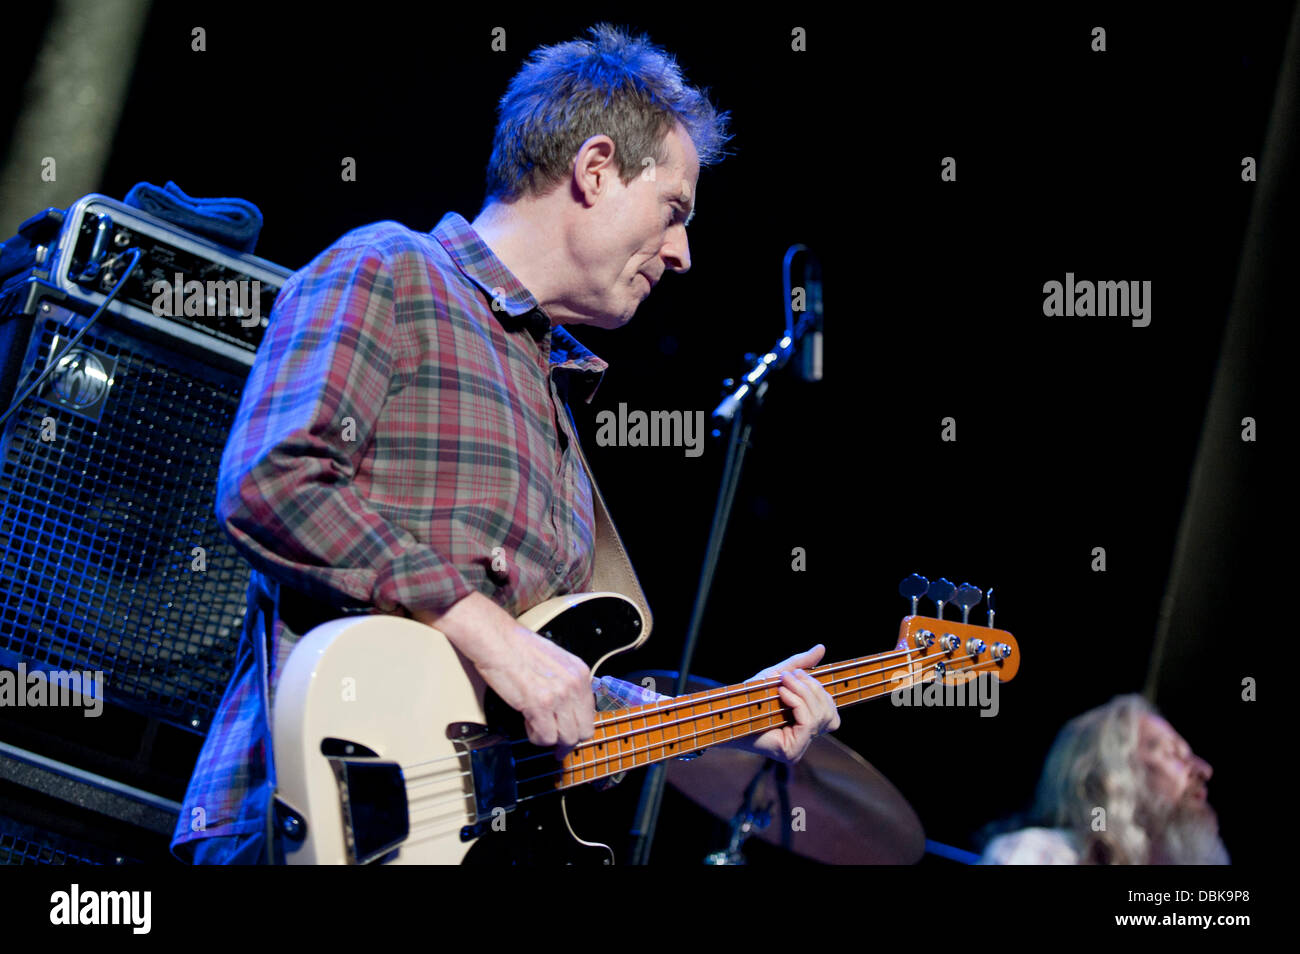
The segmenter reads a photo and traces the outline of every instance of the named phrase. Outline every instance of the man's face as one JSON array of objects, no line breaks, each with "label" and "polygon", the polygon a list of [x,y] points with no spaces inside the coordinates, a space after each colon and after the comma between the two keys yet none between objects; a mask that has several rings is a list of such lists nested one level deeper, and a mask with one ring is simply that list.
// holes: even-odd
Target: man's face
[{"label": "man's face", "polygon": [[665,139],[666,162],[647,167],[638,156],[625,161],[642,170],[624,185],[616,173],[609,177],[608,188],[584,216],[579,234],[573,239],[581,276],[574,306],[587,322],[607,329],[625,325],[668,269],[685,273],[691,264],[686,225],[694,210],[699,172],[698,155],[685,129],[678,123]]},{"label": "man's face", "polygon": [[1230,856],[1219,834],[1217,816],[1208,803],[1206,784],[1212,774],[1211,767],[1191,751],[1190,747],[1165,720],[1157,716],[1145,715],[1140,725],[1138,748],[1139,769],[1143,773],[1148,799],[1140,806],[1140,818],[1151,837],[1148,862],[1158,864],[1229,864]]},{"label": "man's face", "polygon": [[1209,764],[1195,755],[1186,741],[1161,716],[1143,715],[1140,725],[1138,747],[1139,763],[1146,779],[1148,791],[1171,811],[1176,810],[1193,814],[1212,812],[1208,805],[1206,784],[1213,773]]}]

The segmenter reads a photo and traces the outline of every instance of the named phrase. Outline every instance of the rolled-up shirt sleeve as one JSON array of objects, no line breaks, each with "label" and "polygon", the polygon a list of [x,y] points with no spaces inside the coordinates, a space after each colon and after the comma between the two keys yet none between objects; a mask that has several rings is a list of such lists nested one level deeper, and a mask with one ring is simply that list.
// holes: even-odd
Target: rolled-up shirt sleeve
[{"label": "rolled-up shirt sleeve", "polygon": [[420,609],[440,613],[474,590],[451,562],[377,511],[354,485],[392,389],[400,385],[396,371],[404,340],[396,302],[402,301],[400,250],[360,239],[350,243],[344,238],[287,281],[276,300],[222,456],[215,514],[236,548],[256,569],[309,595],[340,606],[372,606],[383,612]]},{"label": "rolled-up shirt sleeve", "polygon": [[592,690],[595,697],[595,706],[598,711],[612,711],[623,708],[638,706],[671,699],[671,696],[660,694],[648,686],[638,685],[610,676],[603,676],[592,680]]}]

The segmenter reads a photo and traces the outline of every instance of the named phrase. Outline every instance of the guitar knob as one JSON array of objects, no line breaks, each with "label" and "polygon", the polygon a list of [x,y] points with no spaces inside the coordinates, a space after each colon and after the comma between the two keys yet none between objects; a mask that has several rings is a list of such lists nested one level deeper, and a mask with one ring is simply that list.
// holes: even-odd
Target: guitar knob
[{"label": "guitar knob", "polygon": [[952,599],[956,589],[952,583],[944,578],[930,582],[927,592],[928,597],[936,603],[937,611],[936,615],[938,619],[943,619],[943,605]]},{"label": "guitar knob", "polygon": [[1005,643],[999,642],[994,644],[992,651],[992,658],[999,660],[1004,660],[1009,658],[1011,654],[1011,647]]},{"label": "guitar knob", "polygon": [[899,589],[899,594],[911,601],[911,615],[917,615],[917,601],[926,594],[930,585],[928,580],[919,574],[913,573],[900,582]]},{"label": "guitar knob", "polygon": [[960,645],[960,640],[955,634],[949,633],[941,637],[940,644],[942,648],[949,652],[955,651]]},{"label": "guitar knob", "polygon": [[927,630],[921,630],[914,634],[914,639],[918,648],[925,649],[933,645],[935,638],[933,633]]},{"label": "guitar knob", "polygon": [[976,638],[970,638],[967,642],[966,646],[968,654],[976,658],[985,651],[986,645],[983,640]]},{"label": "guitar knob", "polygon": [[962,622],[967,624],[970,609],[977,605],[983,597],[983,592],[977,587],[969,583],[963,583],[956,591],[954,600],[962,609],[963,613]]}]

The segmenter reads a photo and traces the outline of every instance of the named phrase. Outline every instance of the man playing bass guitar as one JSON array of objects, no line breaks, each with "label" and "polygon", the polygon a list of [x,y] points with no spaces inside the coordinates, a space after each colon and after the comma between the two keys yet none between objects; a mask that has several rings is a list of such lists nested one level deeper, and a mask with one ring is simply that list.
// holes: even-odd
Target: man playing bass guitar
[{"label": "man playing bass guitar", "polygon": [[[567,324],[620,328],[668,271],[684,273],[692,266],[686,229],[695,208],[700,167],[721,159],[728,117],[684,81],[673,58],[647,40],[601,25],[586,39],[538,49],[512,81],[500,105],[483,207],[472,223],[450,212],[427,234],[384,221],[352,230],[290,278],[277,299],[223,455],[217,497],[217,518],[255,571],[236,669],[198,760],[171,845],[177,857],[197,863],[258,863],[272,856],[267,835],[275,776],[268,720],[279,675],[295,643],[315,624],[348,613],[400,613],[437,627],[505,702],[523,715],[529,739],[562,755],[593,735],[593,687],[587,663],[516,622],[515,616],[553,596],[587,590],[593,570],[594,519],[591,484],[578,457],[568,402],[572,394],[589,401],[606,365],[564,330]],[[820,662],[819,645],[759,674],[783,673],[780,695],[795,721],[735,744],[789,763],[799,759],[815,736],[840,726],[835,703],[821,683],[801,670]],[[605,677],[594,689],[615,695],[628,689]]]}]

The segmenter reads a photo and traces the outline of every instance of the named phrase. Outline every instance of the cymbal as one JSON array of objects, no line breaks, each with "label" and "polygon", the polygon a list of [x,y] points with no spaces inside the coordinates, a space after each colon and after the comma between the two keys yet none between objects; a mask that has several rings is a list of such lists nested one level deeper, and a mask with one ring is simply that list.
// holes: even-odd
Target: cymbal
[{"label": "cymbal", "polygon": [[[893,784],[852,749],[827,734],[814,739],[801,761],[790,767],[764,757],[728,747],[715,746],[691,761],[672,760],[667,763],[666,780],[697,804],[728,823],[743,807],[745,790],[761,771],[751,804],[753,810],[767,810],[773,819],[767,827],[752,833],[764,841],[826,864],[911,864],[922,858],[926,838],[918,816]],[[647,676],[654,679],[656,691],[673,691],[677,673],[659,670],[632,674],[627,680],[640,683]],[[711,680],[690,677],[688,693],[721,686]],[[781,800],[780,780],[784,779],[786,798]]]}]

